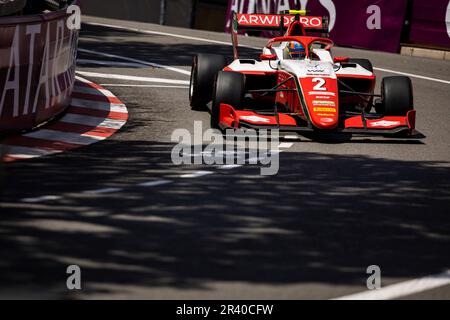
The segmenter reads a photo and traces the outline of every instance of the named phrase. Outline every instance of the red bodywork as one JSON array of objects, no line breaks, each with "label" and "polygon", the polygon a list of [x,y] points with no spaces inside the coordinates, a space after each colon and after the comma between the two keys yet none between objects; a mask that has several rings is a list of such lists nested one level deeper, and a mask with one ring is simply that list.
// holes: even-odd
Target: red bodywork
[{"label": "red bodywork", "polygon": [[[284,131],[313,131],[317,130],[341,132],[381,134],[405,133],[411,135],[415,130],[415,110],[410,110],[406,116],[385,116],[370,114],[363,112],[359,115],[349,115],[346,111],[346,106],[354,104],[360,98],[353,95],[340,94],[340,85],[344,82],[357,82],[365,93],[373,95],[376,79],[375,75],[343,74],[329,74],[308,70],[300,76],[288,71],[277,69],[270,71],[238,70],[245,75],[247,80],[257,77],[264,77],[272,80],[277,86],[277,92],[272,95],[274,105],[282,106],[283,111],[277,110],[272,114],[259,112],[257,108],[247,107],[237,109],[227,104],[220,104],[220,110],[219,123],[221,128],[238,128],[243,127],[259,129],[266,128],[278,128]],[[268,41],[266,48],[271,50],[273,43],[293,41],[301,43],[305,48],[307,57],[311,56],[310,45],[317,43],[323,44],[327,51],[333,46],[333,42],[327,38],[306,36],[305,25],[298,21],[294,21],[290,18],[286,18],[283,23],[290,22],[285,36],[274,38]],[[252,26],[262,26],[265,21],[272,27],[276,27],[282,19],[277,15],[270,15],[266,20],[260,15],[253,15],[238,15],[234,18],[245,27]],[[307,17],[305,20],[309,29],[322,28],[323,24],[314,20],[317,25],[312,25],[312,19],[317,19],[322,17]],[[232,35],[234,47],[235,59],[237,59],[237,28]],[[262,59],[273,59],[273,55],[262,55]],[[237,71],[227,66],[223,71]],[[340,57],[339,62],[344,61],[349,58]],[[367,105],[372,102],[367,101]]]}]

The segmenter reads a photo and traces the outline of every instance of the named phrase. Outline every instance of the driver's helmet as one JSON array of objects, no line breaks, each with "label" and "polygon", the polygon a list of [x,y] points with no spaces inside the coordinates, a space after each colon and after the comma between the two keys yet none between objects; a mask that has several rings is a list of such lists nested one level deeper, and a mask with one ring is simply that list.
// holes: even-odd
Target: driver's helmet
[{"label": "driver's helmet", "polygon": [[287,58],[296,59],[304,59],[306,54],[304,46],[298,42],[293,41],[288,43],[285,49]]}]

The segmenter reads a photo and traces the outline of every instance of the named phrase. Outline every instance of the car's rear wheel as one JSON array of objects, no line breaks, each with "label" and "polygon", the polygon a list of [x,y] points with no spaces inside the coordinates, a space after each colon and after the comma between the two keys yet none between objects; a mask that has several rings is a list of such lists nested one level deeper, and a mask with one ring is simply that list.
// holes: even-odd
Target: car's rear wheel
[{"label": "car's rear wheel", "polygon": [[409,77],[401,76],[395,76],[383,78],[381,85],[381,103],[377,105],[377,112],[386,116],[405,116],[407,112],[414,109],[413,102],[413,92],[412,85],[411,81]]},{"label": "car's rear wheel", "polygon": [[222,103],[231,105],[234,109],[240,109],[243,101],[245,90],[245,77],[243,74],[236,72],[232,72],[220,71],[217,75],[214,89],[212,105],[211,116],[211,128],[219,128],[220,104]]},{"label": "car's rear wheel", "polygon": [[226,57],[220,55],[206,54],[198,54],[193,59],[191,71],[190,85],[189,94],[190,104],[193,109],[199,109],[204,108],[206,104],[212,100],[213,88],[214,80],[217,73],[227,65]]}]

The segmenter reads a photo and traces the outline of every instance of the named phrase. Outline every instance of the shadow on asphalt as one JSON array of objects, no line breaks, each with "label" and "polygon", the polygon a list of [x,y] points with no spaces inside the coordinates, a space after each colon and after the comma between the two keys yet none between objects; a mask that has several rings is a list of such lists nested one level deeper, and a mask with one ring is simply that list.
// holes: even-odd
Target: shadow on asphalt
[{"label": "shadow on asphalt", "polygon": [[[99,292],[91,284],[121,284],[154,287],[196,288],[207,290],[209,281],[222,281],[280,285],[299,283],[364,284],[366,280],[365,267],[374,264],[381,266],[384,277],[413,277],[438,272],[450,265],[448,250],[450,243],[449,229],[450,169],[447,163],[385,160],[368,157],[287,152],[281,155],[281,170],[277,176],[261,177],[258,168],[252,166],[225,171],[216,170],[215,175],[196,179],[184,179],[172,177],[177,170],[196,169],[174,167],[170,162],[171,144],[145,141],[129,141],[125,143],[111,140],[93,146],[56,156],[7,165],[0,225],[0,283],[1,287],[35,285],[43,290],[59,288],[63,293],[66,279],[65,269],[70,264],[79,264],[83,271],[84,294]],[[33,205],[19,202],[21,198],[48,194],[66,195],[63,199]],[[106,187],[123,187],[124,191],[108,195],[81,195],[80,191]],[[162,178],[175,180],[172,184],[152,188],[132,187],[136,183]]]},{"label": "shadow on asphalt", "polygon": [[[176,66],[190,66],[192,62],[192,57],[199,53],[221,54],[227,57],[231,60],[233,56],[233,50],[231,45],[209,44],[193,43],[189,40],[185,40],[185,43],[173,43],[167,44],[151,42],[160,37],[159,35],[145,34],[124,30],[120,30],[99,26],[87,25],[83,25],[80,35],[79,47],[85,49],[94,50],[126,57],[130,57],[130,53],[132,53],[132,58],[165,65]],[[243,57],[250,57],[257,58],[261,50],[256,50],[243,47],[239,49],[239,54]],[[83,53],[79,52],[78,57],[84,57]],[[96,66],[97,69],[101,70],[103,66]],[[148,42],[142,40],[148,38]]]}]

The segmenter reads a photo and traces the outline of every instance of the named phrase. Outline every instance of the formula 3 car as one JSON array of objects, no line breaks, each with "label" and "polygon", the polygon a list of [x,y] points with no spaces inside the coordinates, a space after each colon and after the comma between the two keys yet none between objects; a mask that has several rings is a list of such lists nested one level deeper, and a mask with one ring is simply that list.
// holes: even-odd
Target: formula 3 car
[{"label": "formula 3 car", "polygon": [[[413,91],[411,81],[408,77],[400,76],[382,78],[380,95],[374,93],[376,79],[371,62],[366,59],[352,59],[348,57],[332,57],[331,50],[334,44],[328,37],[327,17],[306,16],[304,11],[291,11],[285,14],[272,15],[260,14],[233,14],[232,40],[233,44],[234,59],[230,65],[223,55],[199,54],[193,58],[189,95],[191,108],[201,108],[209,104],[211,111],[211,127],[220,129],[233,128],[276,129],[288,132],[345,132],[355,134],[367,134],[394,135],[406,137],[421,137],[415,129],[416,113],[413,106]],[[285,35],[269,39],[258,60],[239,58],[237,36],[241,29],[255,31],[282,30]],[[306,33],[320,33],[320,37]],[[292,48],[299,51],[288,51]]]}]

